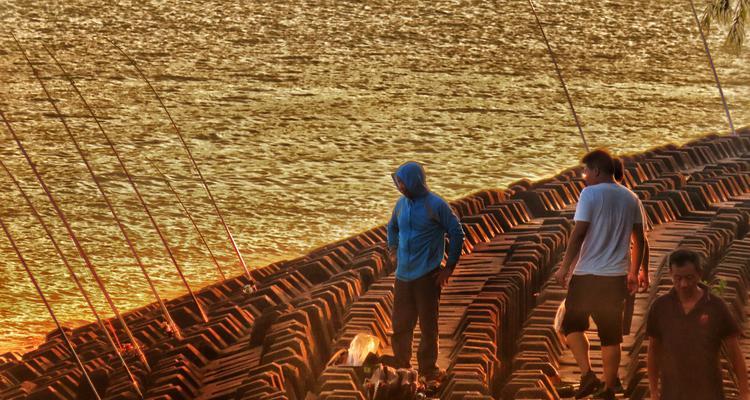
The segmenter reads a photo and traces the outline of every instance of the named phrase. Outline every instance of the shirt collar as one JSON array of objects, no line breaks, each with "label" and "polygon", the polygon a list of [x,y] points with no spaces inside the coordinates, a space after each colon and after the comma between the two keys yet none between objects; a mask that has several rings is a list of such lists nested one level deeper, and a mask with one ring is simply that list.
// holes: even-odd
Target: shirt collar
[{"label": "shirt collar", "polygon": [[[704,303],[708,301],[710,297],[710,290],[711,290],[708,286],[701,282],[699,282],[698,285],[703,291],[703,295],[696,304],[696,305]],[[668,294],[676,303],[680,304],[679,298],[674,287],[671,288]]]}]

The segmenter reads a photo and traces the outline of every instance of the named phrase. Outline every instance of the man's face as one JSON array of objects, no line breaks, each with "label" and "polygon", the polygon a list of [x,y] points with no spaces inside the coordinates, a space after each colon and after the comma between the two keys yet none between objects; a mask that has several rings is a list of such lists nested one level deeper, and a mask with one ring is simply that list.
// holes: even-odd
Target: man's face
[{"label": "man's face", "polygon": [[392,176],[393,181],[396,186],[398,190],[402,195],[407,196],[407,191],[405,186],[403,182],[394,174]]},{"label": "man's face", "polygon": [[689,262],[680,266],[670,266],[670,274],[673,281],[673,285],[678,294],[690,296],[697,290],[700,280],[700,276],[694,264]]},{"label": "man's face", "polygon": [[599,174],[599,170],[595,168],[589,168],[588,166],[584,166],[583,175],[584,180],[587,186],[590,186],[596,184],[596,178],[597,178]]}]

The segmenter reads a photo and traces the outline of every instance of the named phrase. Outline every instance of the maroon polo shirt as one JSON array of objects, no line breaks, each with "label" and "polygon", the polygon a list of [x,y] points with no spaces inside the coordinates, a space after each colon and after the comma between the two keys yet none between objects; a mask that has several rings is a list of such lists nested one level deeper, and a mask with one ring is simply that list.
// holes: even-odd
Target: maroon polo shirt
[{"label": "maroon polo shirt", "polygon": [[724,400],[720,362],[720,347],[724,339],[740,333],[740,328],[723,300],[711,293],[708,287],[700,285],[705,294],[688,314],[685,314],[676,292],[674,289],[654,301],[647,318],[647,335],[660,339],[661,351],[657,354],[661,373],[661,400]]}]

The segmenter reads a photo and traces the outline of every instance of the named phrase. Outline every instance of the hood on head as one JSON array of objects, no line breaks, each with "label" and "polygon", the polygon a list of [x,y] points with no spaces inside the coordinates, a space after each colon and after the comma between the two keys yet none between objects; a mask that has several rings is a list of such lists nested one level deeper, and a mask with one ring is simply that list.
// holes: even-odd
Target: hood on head
[{"label": "hood on head", "polygon": [[403,164],[396,171],[395,176],[404,184],[407,191],[408,192],[407,197],[414,198],[421,197],[427,194],[429,191],[426,181],[426,175],[423,166],[416,162],[411,161]]}]

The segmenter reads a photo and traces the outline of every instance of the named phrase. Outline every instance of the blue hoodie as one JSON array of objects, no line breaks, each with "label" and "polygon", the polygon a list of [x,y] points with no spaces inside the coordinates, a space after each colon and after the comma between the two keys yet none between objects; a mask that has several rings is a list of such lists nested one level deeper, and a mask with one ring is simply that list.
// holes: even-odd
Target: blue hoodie
[{"label": "blue hoodie", "polygon": [[440,266],[445,253],[445,233],[449,238],[449,252],[446,265],[452,267],[458,262],[463,244],[464,234],[459,220],[445,200],[428,190],[424,168],[416,162],[407,162],[399,167],[394,175],[405,185],[407,193],[397,201],[387,227],[388,235],[388,247],[398,248],[397,259],[396,278],[403,281],[415,280],[431,272]]}]

